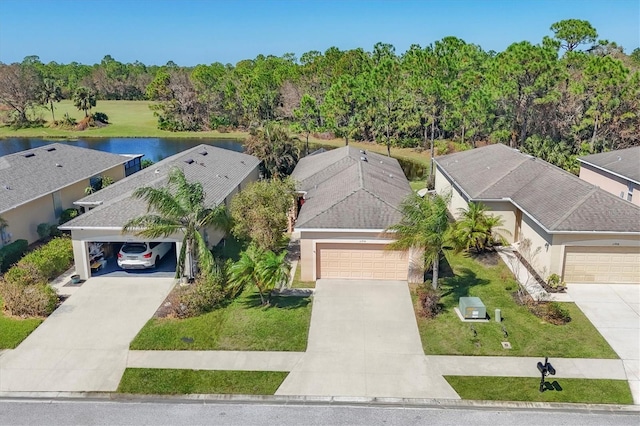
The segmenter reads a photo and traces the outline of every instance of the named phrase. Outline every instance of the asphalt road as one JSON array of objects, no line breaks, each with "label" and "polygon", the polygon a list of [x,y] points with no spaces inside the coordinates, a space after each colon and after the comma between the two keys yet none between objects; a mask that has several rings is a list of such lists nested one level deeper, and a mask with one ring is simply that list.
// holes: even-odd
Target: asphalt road
[{"label": "asphalt road", "polygon": [[640,420],[639,412],[599,412],[584,410],[512,410],[479,408],[416,407],[397,407],[346,405],[289,405],[262,403],[206,403],[193,401],[187,402],[127,402],[76,400],[38,400],[34,401],[16,400],[0,400],[0,425],[196,425],[205,424],[228,425],[472,425],[595,425],[599,426],[614,425],[638,425]]}]

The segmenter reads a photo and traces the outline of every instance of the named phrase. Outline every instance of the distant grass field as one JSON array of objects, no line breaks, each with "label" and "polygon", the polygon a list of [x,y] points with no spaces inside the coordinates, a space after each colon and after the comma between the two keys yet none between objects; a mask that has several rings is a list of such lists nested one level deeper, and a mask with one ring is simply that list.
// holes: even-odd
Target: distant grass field
[{"label": "distant grass field", "polygon": [[[32,138],[67,138],[65,139],[116,137],[122,138],[131,137],[200,138],[231,139],[243,140],[248,136],[247,132],[234,131],[226,133],[215,131],[189,132],[171,132],[157,129],[157,119],[149,107],[154,102],[146,101],[116,101],[98,100],[96,106],[91,112],[102,112],[108,115],[110,125],[100,128],[94,128],[82,131],[57,129],[48,127],[52,118],[50,110],[42,108],[36,112],[37,116],[47,121],[44,127],[40,127],[15,130],[7,126],[0,126],[0,139],[17,137]],[[429,152],[412,148],[392,148],[391,153],[393,157],[413,161],[428,169],[430,162]],[[84,113],[75,108],[70,100],[64,100],[54,104],[55,118],[60,121],[66,112],[78,121],[84,117]],[[386,146],[373,143],[359,142],[350,142],[351,146],[372,151],[386,155],[387,151]],[[311,137],[309,142],[317,144],[339,147],[345,144],[343,139],[324,140]]]}]

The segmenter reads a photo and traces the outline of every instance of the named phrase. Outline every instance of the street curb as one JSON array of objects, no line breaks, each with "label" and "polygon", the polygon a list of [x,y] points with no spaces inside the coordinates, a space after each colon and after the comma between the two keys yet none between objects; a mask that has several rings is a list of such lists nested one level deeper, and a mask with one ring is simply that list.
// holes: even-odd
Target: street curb
[{"label": "street curb", "polygon": [[79,400],[111,402],[144,403],[167,403],[186,404],[191,403],[214,404],[234,404],[249,403],[258,404],[302,406],[308,405],[343,406],[354,406],[412,408],[467,409],[480,409],[489,410],[502,409],[511,411],[522,410],[540,410],[603,413],[640,414],[640,405],[565,403],[472,400],[392,398],[372,397],[339,397],[307,396],[252,395],[202,394],[176,395],[146,395],[109,392],[0,392],[0,399],[30,401],[50,401],[54,400],[59,402]]}]

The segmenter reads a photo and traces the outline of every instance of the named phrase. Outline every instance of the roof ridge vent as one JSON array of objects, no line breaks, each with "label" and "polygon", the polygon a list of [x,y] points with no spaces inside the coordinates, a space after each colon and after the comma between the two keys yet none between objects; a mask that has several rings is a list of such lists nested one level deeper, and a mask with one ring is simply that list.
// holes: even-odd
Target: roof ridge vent
[{"label": "roof ridge vent", "polygon": [[62,164],[56,163],[55,166],[58,167],[63,167]]},{"label": "roof ridge vent", "polygon": [[363,156],[361,156],[360,159],[361,161],[368,162],[367,158]]},{"label": "roof ridge vent", "polygon": [[48,152],[56,151],[56,147],[47,147],[46,150]]},{"label": "roof ridge vent", "polygon": [[189,158],[183,161],[188,164],[193,164],[195,161],[191,158]]},{"label": "roof ridge vent", "polygon": [[35,156],[36,154],[32,152],[29,152],[23,155],[26,158],[30,158]]}]

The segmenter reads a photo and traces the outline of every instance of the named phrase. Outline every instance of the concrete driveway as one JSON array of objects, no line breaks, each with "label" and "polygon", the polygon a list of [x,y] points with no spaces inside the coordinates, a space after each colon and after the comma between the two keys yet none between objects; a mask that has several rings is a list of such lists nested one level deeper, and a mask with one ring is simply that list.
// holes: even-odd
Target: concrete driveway
[{"label": "concrete driveway", "polygon": [[634,398],[635,403],[640,403],[640,286],[632,284],[569,284],[568,289],[569,295],[607,341],[622,360],[624,365]]},{"label": "concrete driveway", "polygon": [[96,277],[88,280],[79,288],[16,349],[0,357],[0,391],[115,391],[126,366],[129,343],[154,313],[174,285],[174,278],[106,278]]},{"label": "concrete driveway", "polygon": [[275,395],[348,396],[423,398],[460,398],[437,371],[431,371],[423,351],[407,283],[394,281],[352,280],[318,280],[316,284],[307,351],[293,368]]}]

